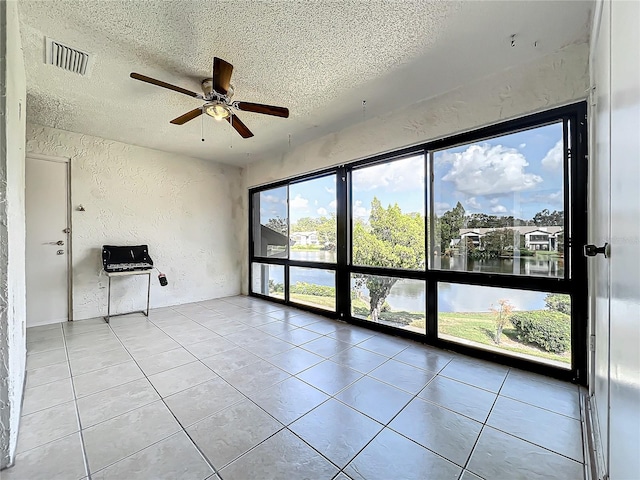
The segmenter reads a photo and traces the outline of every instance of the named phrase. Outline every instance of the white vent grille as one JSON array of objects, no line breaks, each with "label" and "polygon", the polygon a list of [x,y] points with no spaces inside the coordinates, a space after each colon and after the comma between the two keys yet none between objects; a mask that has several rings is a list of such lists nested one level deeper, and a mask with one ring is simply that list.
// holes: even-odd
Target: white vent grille
[{"label": "white vent grille", "polygon": [[89,65],[92,57],[90,54],[68,46],[47,37],[46,42],[46,63],[84,76],[88,73]]}]

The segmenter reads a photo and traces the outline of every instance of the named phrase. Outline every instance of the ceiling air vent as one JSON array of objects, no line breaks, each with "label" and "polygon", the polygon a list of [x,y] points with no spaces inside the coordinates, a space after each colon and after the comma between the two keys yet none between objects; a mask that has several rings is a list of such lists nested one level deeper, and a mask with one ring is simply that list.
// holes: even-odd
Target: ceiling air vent
[{"label": "ceiling air vent", "polygon": [[56,66],[65,70],[79,74],[83,76],[87,74],[92,56],[88,53],[68,46],[49,38],[46,38],[46,63],[52,65]]}]

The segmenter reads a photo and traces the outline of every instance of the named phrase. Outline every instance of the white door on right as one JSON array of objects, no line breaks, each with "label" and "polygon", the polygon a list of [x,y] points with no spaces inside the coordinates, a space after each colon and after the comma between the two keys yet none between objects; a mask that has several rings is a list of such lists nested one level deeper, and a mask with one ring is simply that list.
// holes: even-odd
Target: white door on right
[{"label": "white door on right", "polygon": [[68,163],[27,157],[25,174],[26,234],[26,282],[27,304],[27,327],[67,321],[69,317],[68,244]]}]

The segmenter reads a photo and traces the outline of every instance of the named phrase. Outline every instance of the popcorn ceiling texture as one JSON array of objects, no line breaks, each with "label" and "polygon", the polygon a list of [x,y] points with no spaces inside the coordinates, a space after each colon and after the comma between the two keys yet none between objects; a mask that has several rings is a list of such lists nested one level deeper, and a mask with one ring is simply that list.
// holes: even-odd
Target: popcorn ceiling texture
[{"label": "popcorn ceiling texture", "polygon": [[25,297],[25,257],[24,244],[25,236],[24,161],[25,115],[24,107],[26,95],[24,62],[18,28],[18,15],[16,2],[0,2],[0,113],[0,201],[0,469],[11,464],[16,447],[24,378],[26,356],[25,321],[26,302]]},{"label": "popcorn ceiling texture", "polygon": [[[73,302],[73,320],[101,316],[106,313],[108,278],[102,274],[101,249],[102,244],[130,245],[147,244],[154,263],[169,279],[168,287],[160,287],[156,273],[152,275],[151,306],[158,307],[238,294],[240,289],[240,241],[237,233],[244,222],[241,205],[240,172],[237,168],[80,134],[32,124],[27,124],[27,152],[69,158],[71,163]],[[143,276],[112,279],[112,314],[143,309],[146,303],[147,279]],[[75,210],[81,203],[85,208],[84,212]]]},{"label": "popcorn ceiling texture", "polygon": [[[246,166],[243,171],[243,190],[260,185],[389,151],[470,130],[501,121],[557,106],[586,98],[589,87],[588,64],[588,45],[584,43],[572,46],[525,65],[500,72],[435,98],[420,102],[390,114],[373,118],[340,132],[309,142],[280,155]],[[243,294],[248,292],[248,262],[243,260]],[[248,217],[248,198],[246,194],[243,198],[244,217]],[[245,240],[243,258],[248,258],[248,246]],[[240,239],[248,238],[246,224]]]},{"label": "popcorn ceiling texture", "polygon": [[[554,2],[527,1],[501,2],[404,0],[278,1],[151,0],[147,1],[19,1],[28,78],[28,113],[30,122],[224,163],[243,165],[289,150],[289,134],[294,146],[342,130],[362,120],[362,100],[367,99],[366,117],[371,118],[443,93],[497,71],[534,60],[571,44],[587,41],[590,1]],[[202,78],[211,76],[213,55],[229,60],[235,66],[233,78],[237,99],[286,106],[292,113],[288,120],[244,112],[239,116],[256,135],[245,141],[227,125],[205,116],[181,126],[170,125],[168,121],[202,104],[196,99],[129,79],[132,70],[199,92]],[[95,55],[95,64],[86,78],[43,64],[45,35]],[[516,48],[510,46],[510,35],[517,34]],[[206,142],[199,141],[203,120]]]}]

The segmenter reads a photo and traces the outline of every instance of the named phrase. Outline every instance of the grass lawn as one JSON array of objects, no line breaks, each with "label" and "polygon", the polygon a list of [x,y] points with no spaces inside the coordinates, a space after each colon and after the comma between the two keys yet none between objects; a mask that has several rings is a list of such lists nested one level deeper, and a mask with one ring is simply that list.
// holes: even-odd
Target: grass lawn
[{"label": "grass lawn", "polygon": [[332,311],[335,311],[335,297],[327,297],[311,295],[301,294],[295,294],[293,292],[290,296],[290,301],[325,309]]},{"label": "grass lawn", "polygon": [[[523,354],[570,365],[570,352],[559,354],[548,352],[534,345],[523,343],[517,339],[515,329],[509,324],[504,328],[499,346],[494,341],[495,327],[493,314],[488,312],[454,313],[441,312],[438,316],[439,333],[445,336],[467,341],[486,346],[491,349],[503,350],[517,354]],[[420,312],[394,311],[388,311],[380,313],[380,322],[415,331],[424,331],[426,322],[425,315]],[[328,297],[300,294],[291,294],[291,300],[298,303],[334,311],[336,307],[334,297]],[[352,305],[353,315],[366,320],[369,315],[369,305],[361,299],[352,299]]]},{"label": "grass lawn", "polygon": [[441,312],[438,317],[439,333],[512,352],[525,354],[559,362],[570,364],[570,352],[559,354],[548,352],[536,346],[523,343],[517,339],[515,329],[510,324],[504,328],[499,346],[494,342],[495,326],[493,314],[481,312],[475,313],[449,313]]},{"label": "grass lawn", "polygon": [[559,260],[563,256],[556,251],[550,251],[536,250],[535,252],[535,256],[538,257],[551,257],[558,258]]}]

